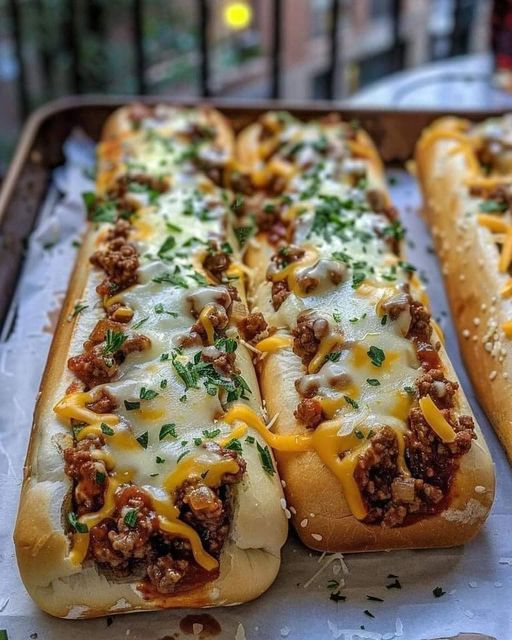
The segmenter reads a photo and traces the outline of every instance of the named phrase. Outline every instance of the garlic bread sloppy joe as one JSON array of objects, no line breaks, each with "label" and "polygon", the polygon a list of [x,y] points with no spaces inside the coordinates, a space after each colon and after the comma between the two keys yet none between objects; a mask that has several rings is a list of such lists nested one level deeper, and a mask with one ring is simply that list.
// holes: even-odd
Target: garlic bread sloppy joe
[{"label": "garlic bread sloppy joe", "polygon": [[232,423],[232,413],[247,410],[264,420],[258,385],[249,352],[240,339],[237,325],[247,314],[242,264],[231,223],[234,195],[225,187],[233,158],[234,138],[228,122],[214,109],[133,106],[120,109],[108,119],[98,151],[97,191],[84,195],[91,223],[81,249],[43,379],[28,455],[15,537],[20,573],[29,592],[42,609],[58,617],[76,618],[167,607],[202,607],[249,601],[268,588],[276,576],[287,531],[281,486],[268,443],[250,424]]},{"label": "garlic bread sloppy joe", "polygon": [[267,334],[253,343],[260,356],[259,373],[262,394],[272,421],[273,442],[297,532],[306,546],[325,551],[350,551],[459,545],[473,536],[486,518],[493,499],[494,485],[493,469],[487,447],[444,349],[442,333],[430,315],[426,293],[402,251],[403,229],[387,194],[381,161],[373,144],[362,130],[333,116],[304,124],[286,113],[267,113],[237,137],[237,155],[245,197],[238,211],[241,224],[254,226],[254,237],[248,241],[245,259],[252,271],[250,305],[252,314],[261,314],[267,324]]}]

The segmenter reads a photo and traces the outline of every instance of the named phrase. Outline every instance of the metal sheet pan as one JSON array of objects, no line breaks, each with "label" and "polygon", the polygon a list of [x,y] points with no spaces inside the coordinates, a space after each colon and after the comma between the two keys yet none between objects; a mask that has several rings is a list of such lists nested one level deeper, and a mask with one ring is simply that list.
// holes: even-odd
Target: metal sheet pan
[{"label": "metal sheet pan", "polygon": [[[410,234],[409,258],[425,274],[435,313],[446,333],[448,350],[489,442],[496,464],[498,480],[497,499],[490,518],[480,535],[466,547],[453,549],[349,555],[344,558],[350,573],[343,575],[340,563],[306,550],[292,534],[284,550],[282,570],[274,586],[258,600],[238,607],[205,611],[167,611],[87,621],[57,621],[39,612],[25,593],[16,571],[11,536],[18,496],[21,468],[0,467],[0,488],[4,516],[0,520],[0,629],[7,628],[10,638],[77,638],[130,638],[156,640],[200,637],[263,639],[285,638],[296,639],[352,638],[424,640],[449,637],[506,639],[512,637],[512,622],[509,608],[512,595],[512,474],[496,438],[479,409],[462,366],[437,264],[431,252],[429,235],[417,212],[420,203],[416,182],[402,170],[392,170],[392,194]],[[122,97],[115,101],[100,99],[68,99],[39,111],[27,125],[0,196],[0,309],[6,310],[16,284],[23,254],[22,247],[47,197],[51,173],[63,160],[63,144],[74,127],[79,126],[97,140],[105,117],[117,106],[131,99]],[[345,117],[358,119],[373,135],[387,163],[403,162],[410,156],[418,132],[438,114],[434,112],[365,111],[342,108]],[[17,440],[28,438],[32,406],[28,400],[18,424],[0,420],[0,434],[8,455],[9,433],[16,429]],[[220,105],[239,127],[264,109],[277,107],[271,103],[244,105]],[[287,108],[305,118],[335,110],[334,105],[290,105],[279,103],[277,108]],[[335,602],[329,598],[328,581],[345,578],[345,601]],[[21,368],[0,362],[0,375],[25,375]],[[36,368],[30,372],[36,390],[41,371]],[[433,591],[437,586],[447,593],[435,599]],[[397,575],[401,588],[388,588],[394,581]],[[489,113],[462,114],[480,119]]]}]

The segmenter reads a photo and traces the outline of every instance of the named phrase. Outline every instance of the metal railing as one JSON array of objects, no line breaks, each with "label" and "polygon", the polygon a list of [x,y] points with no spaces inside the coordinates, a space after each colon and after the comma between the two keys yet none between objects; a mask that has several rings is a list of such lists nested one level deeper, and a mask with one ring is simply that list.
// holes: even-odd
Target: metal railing
[{"label": "metal railing", "polygon": [[[27,80],[28,76],[24,54],[26,45],[22,25],[20,0],[7,0],[10,21],[18,67],[16,82],[20,118],[24,119],[30,110],[31,102]],[[144,32],[145,4],[143,0],[130,0],[129,8],[134,64],[133,73],[138,94],[148,94],[149,86],[147,75],[148,63]],[[79,0],[66,0],[66,12],[64,46],[70,60],[68,84],[72,92],[79,94],[84,90],[81,68],[82,61],[80,45],[81,27],[77,19]],[[269,97],[278,98],[282,96],[283,78],[283,32],[284,0],[271,0],[272,16],[269,74]],[[328,49],[329,55],[326,73],[326,99],[333,99],[336,94],[336,82],[340,69],[342,54],[340,27],[343,10],[343,0],[330,0],[329,9]],[[211,83],[211,65],[209,29],[212,9],[209,0],[194,0],[196,4],[198,23],[199,84],[198,91],[201,96],[208,97],[213,95]],[[389,53],[392,72],[403,68],[403,46],[400,23],[402,0],[391,0],[392,47]],[[462,34],[460,23],[462,0],[455,0],[454,5],[454,22],[452,52],[459,53]],[[47,86],[52,86],[52,62],[43,46],[39,46],[37,56]],[[95,19],[93,6],[89,29],[101,31],[101,11]],[[90,4],[98,8],[98,3],[90,0]],[[43,0],[32,0],[40,6]]]}]

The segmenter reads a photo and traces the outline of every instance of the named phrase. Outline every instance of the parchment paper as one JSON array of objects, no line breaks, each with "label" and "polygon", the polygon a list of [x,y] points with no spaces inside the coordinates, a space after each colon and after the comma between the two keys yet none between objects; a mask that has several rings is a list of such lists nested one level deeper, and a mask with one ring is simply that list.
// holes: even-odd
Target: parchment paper
[{"label": "parchment paper", "polygon": [[[64,296],[76,249],[73,245],[85,223],[80,193],[93,187],[86,173],[93,168],[93,145],[77,133],[66,145],[67,164],[56,171],[36,229],[30,241],[26,262],[0,348],[0,629],[6,629],[9,639],[56,640],[122,639],[167,640],[178,638],[274,639],[421,640],[450,637],[462,633],[478,633],[505,640],[512,638],[512,473],[501,448],[477,404],[460,359],[436,261],[431,251],[429,234],[417,213],[419,197],[414,180],[403,171],[390,170],[392,194],[408,230],[409,258],[425,277],[436,317],[446,333],[448,349],[493,453],[498,479],[496,501],[487,524],[475,540],[463,548],[437,550],[345,555],[344,566],[340,559],[309,552],[291,535],[283,554],[282,569],[273,587],[257,601],[241,606],[206,611],[212,618],[187,617],[206,613],[182,610],[119,616],[88,621],[65,621],[53,619],[39,611],[26,593],[18,575],[12,540],[24,459],[37,390],[51,340],[52,325]],[[346,601],[336,602],[330,599],[327,583],[334,580],[346,585],[340,590]],[[402,589],[385,587],[396,580],[389,575],[397,576]],[[446,593],[436,599],[432,591],[439,586]],[[380,598],[384,601],[369,600],[366,596]]]}]

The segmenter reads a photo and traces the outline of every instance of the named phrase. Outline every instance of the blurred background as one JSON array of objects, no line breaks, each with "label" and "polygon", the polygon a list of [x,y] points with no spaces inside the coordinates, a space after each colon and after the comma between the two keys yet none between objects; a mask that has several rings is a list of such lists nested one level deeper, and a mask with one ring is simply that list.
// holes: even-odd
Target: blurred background
[{"label": "blurred background", "polygon": [[320,99],[349,100],[356,104],[387,105],[438,105],[448,92],[458,105],[483,106],[479,104],[499,101],[490,81],[494,61],[490,53],[493,2],[483,0],[208,0],[0,0],[0,178],[5,169],[17,135],[29,112],[48,100],[70,93],[126,94],[141,93],[186,97],[217,96],[247,99],[279,97],[291,100]]}]

